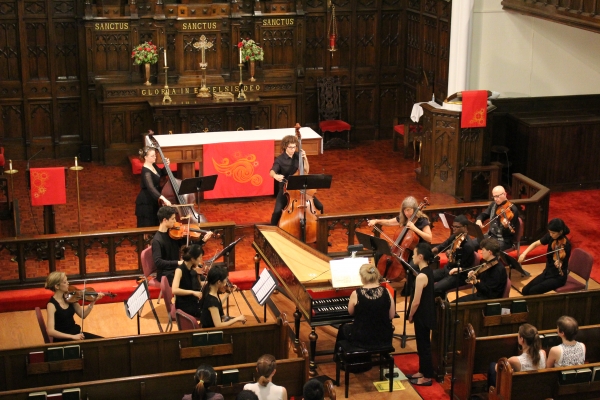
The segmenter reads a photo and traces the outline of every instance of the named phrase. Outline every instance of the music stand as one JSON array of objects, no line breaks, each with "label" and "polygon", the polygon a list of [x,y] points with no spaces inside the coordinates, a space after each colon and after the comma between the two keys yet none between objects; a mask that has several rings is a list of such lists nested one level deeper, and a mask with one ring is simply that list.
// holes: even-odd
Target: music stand
[{"label": "music stand", "polygon": [[477,238],[477,242],[479,243],[483,240],[484,236],[481,227],[480,227],[476,224],[470,221],[468,221],[467,228],[468,234],[473,237]]},{"label": "music stand", "polygon": [[[312,175],[292,175],[287,178],[287,190],[299,190],[322,189],[328,189],[331,187],[332,175],[318,174]],[[305,218],[300,219],[301,236],[300,240],[306,243],[306,222]]]},{"label": "music stand", "polygon": [[179,195],[183,195],[203,191],[209,191],[213,190],[217,179],[219,175],[212,175],[208,176],[184,179],[181,183],[178,193]]},{"label": "music stand", "polygon": [[389,246],[387,242],[383,239],[370,235],[360,232],[356,231],[355,234],[358,240],[363,246],[363,247],[372,251],[377,264],[377,255],[391,255],[391,251]]},{"label": "music stand", "polygon": [[[514,269],[515,270],[522,274],[522,276],[531,276],[531,275],[528,271],[524,270],[521,264],[514,258],[504,251],[500,251],[499,256],[499,257],[503,262],[504,264],[509,266],[509,271]],[[515,287],[515,290],[522,294],[519,290]]]}]

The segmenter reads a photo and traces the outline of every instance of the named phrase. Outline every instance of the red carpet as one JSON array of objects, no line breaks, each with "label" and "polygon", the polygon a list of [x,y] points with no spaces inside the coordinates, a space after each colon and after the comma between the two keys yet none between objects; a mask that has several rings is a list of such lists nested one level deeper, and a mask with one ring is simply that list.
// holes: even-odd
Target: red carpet
[{"label": "red carpet", "polygon": [[[440,384],[434,380],[433,385],[428,387],[424,386],[413,386],[413,387],[423,399],[430,400],[446,400],[451,398],[449,396]],[[408,354],[398,355],[394,357],[396,366],[405,374],[413,374],[417,373],[419,364],[418,359],[418,355],[415,353],[410,353]]]}]

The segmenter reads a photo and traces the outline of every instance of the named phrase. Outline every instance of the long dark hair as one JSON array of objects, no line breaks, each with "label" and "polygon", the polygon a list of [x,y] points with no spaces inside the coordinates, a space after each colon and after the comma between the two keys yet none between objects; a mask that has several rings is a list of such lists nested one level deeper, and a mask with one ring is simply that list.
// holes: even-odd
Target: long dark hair
[{"label": "long dark hair", "polygon": [[204,254],[202,246],[195,244],[190,245],[192,246],[187,246],[182,248],[182,259],[185,261],[191,261],[192,259],[196,259],[203,255]]},{"label": "long dark hair", "polygon": [[522,324],[519,328],[518,334],[522,337],[527,344],[528,348],[527,355],[528,353],[530,357],[534,366],[537,367],[539,364],[541,357],[540,358],[541,341],[539,337],[537,329],[533,326],[529,324]]},{"label": "long dark hair", "polygon": [[212,386],[216,383],[216,371],[209,365],[203,364],[198,367],[196,372],[194,378],[196,385],[192,393],[192,400],[207,400],[207,389]]},{"label": "long dark hair", "polygon": [[200,301],[200,307],[202,310],[204,302],[209,294],[211,286],[216,284],[219,281],[225,280],[228,276],[228,271],[225,267],[219,266],[212,266],[209,271],[207,275],[206,282],[203,288],[202,293],[202,297]]}]

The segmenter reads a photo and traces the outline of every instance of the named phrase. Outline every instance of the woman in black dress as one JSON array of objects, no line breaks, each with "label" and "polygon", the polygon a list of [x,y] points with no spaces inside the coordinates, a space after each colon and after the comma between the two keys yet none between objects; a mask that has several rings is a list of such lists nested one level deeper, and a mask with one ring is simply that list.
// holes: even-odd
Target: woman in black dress
[{"label": "woman in black dress", "polygon": [[49,274],[46,281],[45,288],[55,292],[47,304],[47,334],[54,339],[54,342],[100,338],[101,336],[81,331],[81,327],[75,323],[74,316],[75,314],[84,319],[90,314],[96,301],[103,297],[103,293],[99,293],[96,299],[88,304],[85,310],[77,303],[66,303],[65,296],[68,292],[69,285],[66,273],[55,271]]},{"label": "woman in black dress", "polygon": [[229,326],[239,321],[245,323],[246,319],[244,315],[238,316],[223,322],[224,311],[223,313],[222,303],[230,293],[225,293],[224,297],[222,300],[219,293],[227,286],[228,274],[227,269],[219,266],[212,266],[207,275],[207,279],[202,292],[202,297],[200,301],[201,315],[200,320],[203,328],[216,327],[224,327]]},{"label": "woman in black dress", "polygon": [[202,297],[202,294],[196,269],[202,260],[203,251],[200,245],[194,244],[182,249],[182,254],[183,263],[176,268],[172,284],[172,292],[176,297],[175,305],[176,309],[180,309],[188,314],[200,319],[200,311],[199,302]]},{"label": "woman in black dress", "polygon": [[[157,214],[160,207],[159,200],[166,206],[170,206],[172,204],[161,194],[159,185],[161,177],[167,174],[166,169],[158,167],[156,163],[156,150],[152,147],[145,147],[139,150],[140,159],[144,162],[141,174],[141,190],[136,199],[136,208],[135,212],[137,219],[137,227],[151,227],[159,225]],[[166,159],[164,164],[169,165],[169,160]]]}]

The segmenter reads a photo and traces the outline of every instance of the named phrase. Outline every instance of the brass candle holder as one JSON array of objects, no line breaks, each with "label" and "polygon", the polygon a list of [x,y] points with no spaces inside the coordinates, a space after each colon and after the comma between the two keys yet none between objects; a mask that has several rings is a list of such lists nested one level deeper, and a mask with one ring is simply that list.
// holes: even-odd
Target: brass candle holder
[{"label": "brass candle holder", "polygon": [[240,69],[240,75],[239,90],[239,94],[237,98],[238,101],[244,101],[246,100],[246,96],[243,89],[243,84],[242,73],[243,63],[239,63],[238,65]]},{"label": "brass candle holder", "polygon": [[162,104],[170,104],[172,103],[172,99],[171,99],[169,94],[168,77],[168,71],[169,67],[165,66],[164,69],[165,76],[164,95],[163,97]]}]

